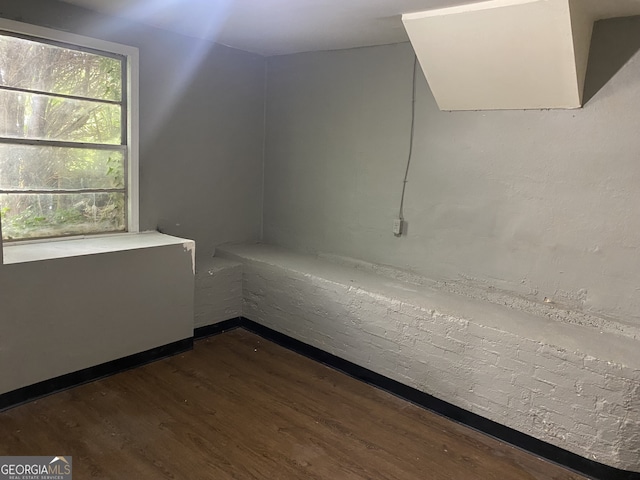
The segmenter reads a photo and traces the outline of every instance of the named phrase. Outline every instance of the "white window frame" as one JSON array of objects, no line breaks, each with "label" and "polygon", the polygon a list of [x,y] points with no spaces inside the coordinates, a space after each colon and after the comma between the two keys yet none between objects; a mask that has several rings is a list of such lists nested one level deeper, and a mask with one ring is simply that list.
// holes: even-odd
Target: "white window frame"
[{"label": "white window frame", "polygon": [[[107,235],[120,235],[124,233],[139,233],[139,102],[138,98],[139,86],[139,52],[138,48],[94,38],[71,33],[0,18],[0,30],[47,40],[64,43],[120,55],[126,58],[127,126],[127,218],[127,225],[126,232],[109,234]],[[14,243],[30,242],[44,242],[85,237],[83,234],[79,236],[59,237],[18,241]],[[3,241],[0,236],[0,246]]]}]

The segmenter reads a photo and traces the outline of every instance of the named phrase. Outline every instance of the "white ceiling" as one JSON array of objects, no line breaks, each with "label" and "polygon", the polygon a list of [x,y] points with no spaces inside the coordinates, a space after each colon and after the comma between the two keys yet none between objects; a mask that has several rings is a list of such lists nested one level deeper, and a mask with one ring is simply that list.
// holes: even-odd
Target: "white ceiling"
[{"label": "white ceiling", "polygon": [[[401,20],[401,14],[478,2],[474,0],[64,0],[67,2],[100,12],[112,14],[194,37],[203,38],[244,50],[266,55],[274,55],[317,50],[329,50],[395,43],[409,41]],[[592,11],[595,18],[604,18],[634,15],[640,15],[640,0],[580,0]]]}]

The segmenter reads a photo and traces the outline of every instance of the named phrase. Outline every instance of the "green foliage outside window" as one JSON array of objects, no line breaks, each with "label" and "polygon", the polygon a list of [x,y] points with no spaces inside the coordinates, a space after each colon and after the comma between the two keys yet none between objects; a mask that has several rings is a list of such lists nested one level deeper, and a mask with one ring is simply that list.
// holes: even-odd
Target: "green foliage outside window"
[{"label": "green foliage outside window", "polygon": [[126,151],[123,146],[123,59],[5,35],[0,32],[0,143],[0,218],[4,240],[119,231],[126,230],[126,203],[125,180]]}]

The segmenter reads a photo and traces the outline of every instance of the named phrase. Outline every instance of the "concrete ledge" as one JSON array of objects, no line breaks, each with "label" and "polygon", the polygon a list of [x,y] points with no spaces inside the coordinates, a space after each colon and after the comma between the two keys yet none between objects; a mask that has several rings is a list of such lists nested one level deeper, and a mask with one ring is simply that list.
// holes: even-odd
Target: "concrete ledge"
[{"label": "concrete ledge", "polygon": [[171,236],[154,231],[137,233],[123,233],[77,237],[73,237],[38,240],[29,240],[3,244],[4,256],[4,264],[14,264],[66,258],[126,251],[174,245],[183,245],[185,249],[192,253],[192,261],[195,261],[195,241]]},{"label": "concrete ledge", "polygon": [[217,255],[243,264],[243,316],[304,342],[487,418],[582,456],[623,470],[640,471],[640,352],[638,340],[585,326],[565,323],[386,276],[371,270],[367,271],[265,245],[241,245],[218,248]]},{"label": "concrete ledge", "polygon": [[[29,255],[18,255],[18,250],[30,250],[35,245],[12,246],[5,249],[5,263],[0,273],[0,395],[62,376],[187,339],[193,336],[194,300],[194,242],[156,234],[139,234],[135,240],[147,239],[143,247],[138,241],[122,248],[87,252],[82,255],[60,255],[47,259],[37,259]],[[71,246],[71,242],[57,242],[63,249]]]}]

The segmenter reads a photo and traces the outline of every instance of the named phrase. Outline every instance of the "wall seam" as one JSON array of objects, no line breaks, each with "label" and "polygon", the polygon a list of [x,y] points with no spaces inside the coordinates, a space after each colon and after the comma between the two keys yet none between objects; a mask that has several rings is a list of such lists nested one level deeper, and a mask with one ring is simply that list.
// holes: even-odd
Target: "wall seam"
[{"label": "wall seam", "polygon": [[261,205],[260,228],[260,241],[264,242],[264,229],[265,207],[265,171],[266,155],[267,133],[267,102],[268,80],[268,57],[264,57],[264,69],[263,92],[263,131],[262,166],[262,178]]}]

